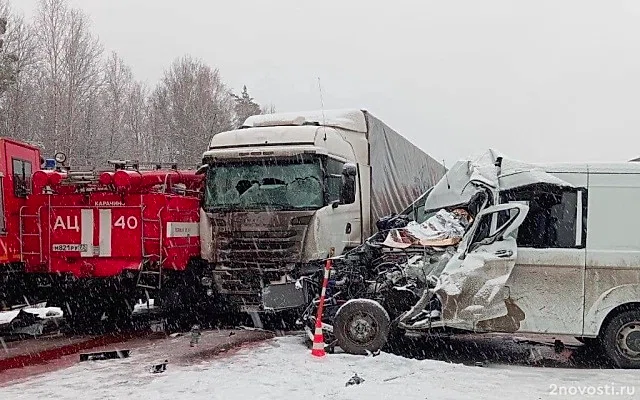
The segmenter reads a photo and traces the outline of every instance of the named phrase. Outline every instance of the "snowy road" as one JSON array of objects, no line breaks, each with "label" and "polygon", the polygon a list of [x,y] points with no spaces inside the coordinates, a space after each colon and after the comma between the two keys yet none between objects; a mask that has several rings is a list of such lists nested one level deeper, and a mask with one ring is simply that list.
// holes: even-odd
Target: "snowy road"
[{"label": "snowy road", "polygon": [[[540,399],[570,398],[619,399],[640,398],[640,384],[638,371],[526,367],[522,366],[503,366],[476,367],[431,360],[415,360],[384,353],[375,357],[364,357],[341,354],[329,354],[322,360],[313,359],[300,337],[283,337],[246,347],[232,354],[190,366],[169,365],[164,374],[150,374],[144,356],[134,354],[128,359],[80,363],[71,367],[1,388],[0,399],[138,399],[142,400],[215,399],[346,399],[352,400],[393,399]],[[365,380],[362,384],[345,387],[346,383],[356,373]],[[629,393],[625,387],[636,384],[635,393]],[[566,397],[562,393],[576,393]]]}]

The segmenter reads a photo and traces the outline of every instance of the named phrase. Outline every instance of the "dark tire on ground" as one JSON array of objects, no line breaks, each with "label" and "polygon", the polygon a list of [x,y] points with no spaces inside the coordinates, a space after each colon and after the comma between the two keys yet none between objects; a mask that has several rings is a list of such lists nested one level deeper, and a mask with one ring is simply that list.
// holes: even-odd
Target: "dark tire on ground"
[{"label": "dark tire on ground", "polygon": [[388,314],[380,304],[371,300],[355,299],[349,301],[340,307],[336,314],[334,321],[334,334],[340,347],[347,353],[359,355],[365,355],[369,352],[374,352],[381,349],[387,341],[390,330],[390,319]]},{"label": "dark tire on ground", "polygon": [[631,309],[633,310],[624,311],[614,316],[602,330],[599,339],[605,354],[618,368],[640,368],[640,309]]}]

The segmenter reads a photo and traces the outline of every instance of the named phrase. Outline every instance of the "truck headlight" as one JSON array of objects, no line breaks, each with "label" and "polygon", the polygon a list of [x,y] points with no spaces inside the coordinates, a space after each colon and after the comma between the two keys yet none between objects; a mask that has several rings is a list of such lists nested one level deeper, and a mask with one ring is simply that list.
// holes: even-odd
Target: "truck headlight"
[{"label": "truck headlight", "polygon": [[209,277],[204,277],[202,278],[201,279],[201,284],[206,287],[211,287],[213,282],[212,283],[212,279]]},{"label": "truck headlight", "polygon": [[301,216],[299,217],[295,217],[290,220],[291,225],[308,225],[310,222],[312,218],[312,216]]}]

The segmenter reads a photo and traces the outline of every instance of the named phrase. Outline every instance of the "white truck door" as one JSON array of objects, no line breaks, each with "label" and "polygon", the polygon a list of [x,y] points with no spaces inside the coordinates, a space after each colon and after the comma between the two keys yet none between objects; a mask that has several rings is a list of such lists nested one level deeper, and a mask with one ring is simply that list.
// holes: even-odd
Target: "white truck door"
[{"label": "white truck door", "polygon": [[361,191],[360,178],[358,171],[362,169],[360,165],[350,164],[355,171],[355,175],[351,177],[354,186],[345,192],[344,179],[343,174],[346,163],[329,157],[327,161],[327,201],[330,206],[320,209],[316,214],[317,226],[321,228],[315,235],[317,241],[316,246],[324,258],[332,247],[335,251],[335,255],[341,255],[343,250],[360,244],[362,231],[361,226]]},{"label": "white truck door", "polygon": [[[518,248],[516,264],[510,278],[506,283],[510,299],[524,313],[524,318],[520,323],[519,332],[581,335],[582,329],[586,251],[586,241],[583,220],[586,203],[586,193],[584,189],[566,188],[549,190],[549,185],[518,189],[517,201],[523,201],[530,206],[528,215],[515,234],[517,238]],[[586,174],[580,177],[585,182],[576,182],[572,179],[573,184],[586,186]]]}]

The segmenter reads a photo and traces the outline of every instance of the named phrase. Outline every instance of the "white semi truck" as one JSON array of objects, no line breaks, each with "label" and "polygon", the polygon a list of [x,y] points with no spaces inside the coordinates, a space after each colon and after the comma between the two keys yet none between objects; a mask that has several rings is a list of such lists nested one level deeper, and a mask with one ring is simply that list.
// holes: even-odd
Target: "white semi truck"
[{"label": "white semi truck", "polygon": [[225,298],[249,312],[285,309],[306,305],[305,290],[296,290],[292,271],[309,261],[325,258],[332,252],[336,255],[359,245],[376,230],[376,221],[383,216],[403,210],[444,175],[445,167],[367,111],[355,109],[260,115],[249,117],[241,128],[215,135],[203,157],[203,166],[199,172],[207,175],[200,217],[202,257],[212,278],[201,280],[212,287],[209,292]]}]

